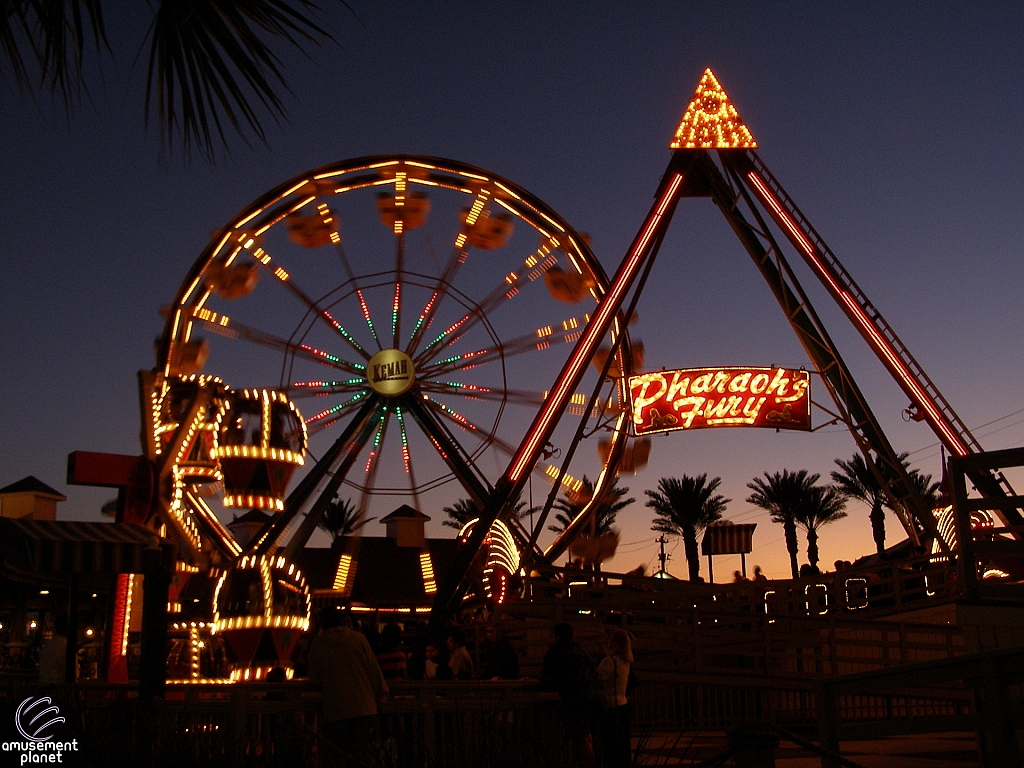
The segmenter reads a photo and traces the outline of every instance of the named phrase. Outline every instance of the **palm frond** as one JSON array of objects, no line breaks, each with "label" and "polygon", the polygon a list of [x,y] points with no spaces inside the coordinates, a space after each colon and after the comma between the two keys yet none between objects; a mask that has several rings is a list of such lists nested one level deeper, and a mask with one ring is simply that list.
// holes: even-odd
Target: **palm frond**
[{"label": "palm frond", "polygon": [[331,534],[332,540],[336,541],[343,537],[353,535],[374,518],[367,518],[360,516],[359,511],[349,499],[341,500],[336,496],[328,505],[317,526]]},{"label": "palm frond", "polygon": [[[633,497],[625,498],[629,492],[629,488],[618,488],[618,476],[605,489],[593,510],[595,536],[610,532],[616,520],[618,513],[636,501]],[[563,492],[563,496],[554,502],[553,509],[560,510],[555,516],[556,523],[548,527],[551,532],[560,533],[565,530],[591,500],[594,492],[594,485],[585,475],[579,490],[573,493]]]},{"label": "palm frond", "polygon": [[460,530],[471,520],[479,516],[479,510],[472,500],[468,498],[463,498],[457,500],[454,504],[443,508],[448,518],[442,522],[442,525]]},{"label": "palm frond", "polygon": [[286,115],[278,89],[288,90],[281,60],[264,38],[274,39],[302,51],[303,44],[334,40],[330,33],[313,19],[320,6],[306,0],[161,0],[150,29],[150,48],[146,95],[147,120],[154,107],[162,138],[167,144],[179,133],[187,155],[194,148],[211,161],[218,144],[226,148],[226,123],[248,143],[248,133],[267,143],[260,113],[268,113],[277,121]]},{"label": "palm frond", "polygon": [[83,86],[82,71],[88,37],[97,49],[109,49],[102,12],[102,0],[0,0],[0,54],[4,58],[19,89],[34,94],[39,90],[47,90],[58,96],[68,110]]},{"label": "palm frond", "polygon": [[645,505],[654,510],[657,517],[652,523],[652,530],[682,536],[685,529],[698,533],[711,524],[719,521],[730,500],[721,495],[713,495],[721,483],[721,478],[714,478],[709,481],[706,474],[693,477],[684,474],[682,478],[660,478],[657,491],[648,490],[644,492],[649,498]]}]

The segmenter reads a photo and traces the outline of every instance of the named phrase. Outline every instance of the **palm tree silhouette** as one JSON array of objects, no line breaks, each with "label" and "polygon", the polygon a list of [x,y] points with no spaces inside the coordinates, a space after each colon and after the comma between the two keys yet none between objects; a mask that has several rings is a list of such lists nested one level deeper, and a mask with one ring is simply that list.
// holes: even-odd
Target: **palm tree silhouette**
[{"label": "palm tree silhouette", "polygon": [[[145,38],[139,41],[139,50],[149,43],[145,108],[146,120],[153,110],[163,141],[168,145],[179,134],[186,156],[194,148],[211,161],[217,146],[228,147],[225,130],[228,126],[248,144],[247,133],[266,143],[260,112],[265,112],[278,121],[287,114],[279,92],[288,89],[280,57],[271,47],[274,42],[299,49],[334,39],[315,19],[322,9],[307,0],[159,0],[149,3],[153,17]],[[8,0],[0,13],[0,57],[22,92],[50,91],[68,110],[87,86],[83,76],[87,47],[113,55],[106,32],[103,0]]]},{"label": "palm tree silhouette", "polygon": [[772,521],[783,525],[786,543],[790,558],[792,578],[799,578],[798,553],[798,543],[796,525],[796,514],[801,498],[807,493],[807,489],[815,484],[819,478],[819,474],[809,475],[805,469],[794,472],[784,469],[781,473],[764,473],[764,479],[756,478],[746,485],[753,492],[745,501],[769,512]]},{"label": "palm tree silhouette", "polygon": [[[598,536],[610,532],[618,513],[626,507],[635,502],[634,498],[623,499],[629,492],[629,488],[618,488],[619,477],[615,477],[596,503],[588,533],[581,535]],[[570,494],[564,491],[562,497],[555,501],[552,507],[558,511],[555,515],[555,523],[548,527],[551,532],[560,533],[565,530],[583,509],[593,496],[594,487],[592,482],[584,475],[580,490]]]},{"label": "palm tree silhouette", "polygon": [[881,485],[862,454],[856,453],[848,462],[837,458],[834,463],[842,470],[830,472],[833,482],[849,498],[860,500],[870,506],[869,518],[871,523],[873,537],[878,555],[883,555],[885,547],[885,515],[883,507],[886,506],[886,499]]},{"label": "palm tree silhouette", "polygon": [[[892,505],[886,497],[876,475],[872,472],[863,455],[858,453],[853,455],[850,461],[836,459],[835,463],[843,471],[831,473],[832,480],[843,494],[850,498],[862,501],[869,505],[871,510],[869,515],[872,527],[872,533],[878,555],[883,555],[885,548],[885,519],[884,508],[892,509]],[[908,466],[908,453],[902,453],[897,457],[907,470],[912,484],[917,492],[929,507],[936,506],[939,483],[932,483],[932,477]],[[885,465],[877,465],[883,477],[887,477],[892,474]]]},{"label": "palm tree silhouette", "polygon": [[819,558],[818,543],[818,532],[820,528],[847,516],[844,510],[846,497],[838,487],[829,485],[821,486],[814,484],[819,475],[813,475],[814,482],[802,487],[801,497],[798,503],[795,515],[796,523],[805,530],[807,538],[807,552],[808,562],[813,572],[818,573],[817,563]]},{"label": "palm tree silhouette", "polygon": [[[941,482],[933,482],[932,475],[923,473],[917,469],[913,469],[908,472],[912,484],[918,494],[930,510],[940,505],[940,496]],[[907,454],[902,454],[900,458],[904,458]]]},{"label": "palm tree silhouette", "polygon": [[[443,520],[441,525],[461,530],[464,525],[475,518],[479,517],[480,511],[470,498],[460,498],[453,505],[442,508],[449,519]],[[513,507],[513,514],[517,519],[521,519],[530,513],[531,509],[525,509],[526,501],[517,501]]]},{"label": "palm tree silhouette", "polygon": [[700,568],[697,535],[709,525],[720,520],[727,504],[732,500],[714,494],[721,482],[721,477],[708,481],[706,473],[695,477],[685,475],[681,478],[660,478],[657,491],[646,490],[645,494],[650,498],[645,505],[653,509],[657,516],[652,525],[652,530],[683,537],[690,581],[698,582]]},{"label": "palm tree silhouette", "polygon": [[470,498],[462,498],[457,500],[454,504],[443,508],[443,511],[447,514],[448,518],[442,522],[442,525],[460,530],[467,523],[471,520],[479,516],[479,510]]},{"label": "palm tree silhouette", "polygon": [[319,523],[318,527],[330,533],[332,537],[332,545],[339,543],[343,537],[354,535],[360,529],[374,518],[360,518],[358,511],[349,499],[341,500],[336,496],[328,505]]}]

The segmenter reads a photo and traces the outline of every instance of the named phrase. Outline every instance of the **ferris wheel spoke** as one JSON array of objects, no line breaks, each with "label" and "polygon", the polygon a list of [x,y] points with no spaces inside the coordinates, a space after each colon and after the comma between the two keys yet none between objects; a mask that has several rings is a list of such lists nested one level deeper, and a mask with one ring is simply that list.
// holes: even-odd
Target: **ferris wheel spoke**
[{"label": "ferris wheel spoke", "polygon": [[473,400],[480,400],[496,402],[506,402],[525,405],[538,406],[544,402],[545,393],[521,390],[503,389],[492,389],[462,382],[442,381],[424,381],[419,382],[422,390],[434,393],[457,396]]},{"label": "ferris wheel spoke", "polygon": [[355,405],[364,403],[370,395],[369,390],[363,390],[348,400],[323,411],[305,420],[309,433],[312,435],[333,424],[344,415],[343,411]]},{"label": "ferris wheel spoke", "polygon": [[240,339],[276,350],[280,350],[304,359],[335,369],[365,376],[365,365],[344,360],[339,357],[305,344],[295,344],[277,336],[229,319],[227,315],[219,315],[203,308],[193,310],[193,316],[199,319],[204,328],[214,333],[233,339]]},{"label": "ferris wheel spoke", "polygon": [[516,447],[496,436],[489,434],[488,430],[472,422],[467,418],[445,404],[433,398],[423,400],[434,412],[443,418],[455,424],[462,430],[475,435],[508,456],[514,455]]},{"label": "ferris wheel spoke", "polygon": [[422,335],[431,323],[444,294],[439,288],[435,288],[415,324],[408,344],[406,348],[406,354],[412,356],[413,351],[418,344]]},{"label": "ferris wheel spoke", "polygon": [[420,341],[422,334],[428,328],[441,305],[446,294],[444,287],[453,282],[461,265],[465,263],[469,254],[468,240],[471,229],[485,209],[491,191],[484,187],[478,193],[466,216],[462,226],[456,236],[453,249],[436,285],[433,294],[424,307],[411,335],[410,342],[406,351],[409,355]]},{"label": "ferris wheel spoke", "polygon": [[403,402],[423,432],[428,438],[443,460],[475,503],[482,505],[490,491],[489,483],[477,472],[470,457],[442,422],[435,418],[433,410],[425,405],[423,400],[407,396]]},{"label": "ferris wheel spoke", "polygon": [[435,378],[441,375],[461,370],[466,370],[486,364],[498,359],[512,357],[530,352],[543,351],[549,348],[554,340],[570,343],[578,337],[581,331],[576,329],[567,329],[556,331],[549,325],[534,332],[502,344],[500,347],[486,348],[449,357],[429,365],[417,365],[417,369],[423,372],[421,376]]},{"label": "ferris wheel spoke", "polygon": [[356,293],[364,319],[379,350],[383,348],[373,323],[369,308],[361,289],[357,289]]},{"label": "ferris wheel spoke", "polygon": [[392,324],[393,346],[396,350],[399,346],[401,311],[401,292],[405,246],[405,233],[397,233],[396,238],[395,276],[394,295],[392,305]]},{"label": "ferris wheel spoke", "polygon": [[415,508],[422,511],[419,500],[418,485],[416,481],[411,456],[408,445],[408,435],[406,429],[401,405],[395,405],[396,416],[400,429],[400,434],[402,446],[403,461],[406,473],[409,479],[410,491],[413,496],[415,504]]},{"label": "ferris wheel spoke", "polygon": [[[495,305],[515,296],[510,288],[506,293],[499,295],[489,308],[481,304],[477,310],[464,316],[431,342],[417,357],[418,362],[437,355],[458,341],[481,322],[484,316],[495,309]],[[506,347],[519,343],[536,342],[534,336],[542,342],[563,339],[567,342],[575,341],[582,333],[583,328],[590,317],[586,314],[581,317],[568,318],[560,323],[560,327],[552,326],[542,326],[533,333],[507,343]],[[538,349],[547,348],[538,342]]]},{"label": "ferris wheel spoke", "polygon": [[480,309],[484,314],[492,312],[505,302],[515,298],[523,287],[543,276],[544,273],[558,265],[558,259],[550,247],[544,245],[526,259],[518,271],[511,271],[503,279],[502,283],[491,290],[479,304]]},{"label": "ferris wheel spoke", "polygon": [[262,266],[262,269],[270,274],[317,317],[329,326],[362,357],[368,360],[370,355],[341,324],[295,283],[290,274],[282,266],[272,267],[272,256],[261,248],[257,248],[252,254]]},{"label": "ferris wheel spoke", "polygon": [[294,382],[284,389],[292,399],[322,397],[334,394],[344,394],[366,390],[366,381],[364,377],[360,377],[341,381],[310,381]]},{"label": "ferris wheel spoke", "polygon": [[340,240],[340,235],[339,233],[337,241],[333,243],[335,252],[338,256],[342,264],[346,276],[350,282],[357,285],[357,278],[352,268],[351,263],[348,258],[347,254]]},{"label": "ferris wheel spoke", "polygon": [[388,424],[390,420],[389,408],[385,405],[371,444],[364,470],[365,479],[364,488],[373,488],[380,465],[380,460],[383,448],[383,441],[386,435]]},{"label": "ferris wheel spoke", "polygon": [[334,232],[332,236],[335,251],[341,262],[348,281],[355,287],[357,296],[364,319],[377,346],[378,350],[383,349],[372,320],[368,305],[366,301],[359,281],[352,268],[338,233]]},{"label": "ferris wheel spoke", "polygon": [[453,344],[482,321],[483,317],[497,309],[500,305],[516,297],[521,289],[526,283],[535,281],[558,263],[557,257],[553,254],[550,247],[544,245],[536,252],[531,254],[524,262],[518,273],[512,270],[479,304],[475,310],[465,315],[429,344],[419,356],[423,357],[432,350],[436,353]]}]

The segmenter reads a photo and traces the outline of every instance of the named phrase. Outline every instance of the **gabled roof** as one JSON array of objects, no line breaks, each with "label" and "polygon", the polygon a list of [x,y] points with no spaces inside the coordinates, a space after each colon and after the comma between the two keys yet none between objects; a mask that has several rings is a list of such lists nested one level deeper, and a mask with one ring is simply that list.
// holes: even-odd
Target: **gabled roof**
[{"label": "gabled roof", "polygon": [[55,497],[62,501],[66,501],[66,496],[55,490],[33,476],[29,476],[4,488],[0,489],[0,494],[31,492],[44,495]]},{"label": "gabled roof", "polygon": [[430,520],[430,517],[415,509],[407,505],[403,505],[379,521],[382,523],[386,523],[396,519],[415,519]]}]

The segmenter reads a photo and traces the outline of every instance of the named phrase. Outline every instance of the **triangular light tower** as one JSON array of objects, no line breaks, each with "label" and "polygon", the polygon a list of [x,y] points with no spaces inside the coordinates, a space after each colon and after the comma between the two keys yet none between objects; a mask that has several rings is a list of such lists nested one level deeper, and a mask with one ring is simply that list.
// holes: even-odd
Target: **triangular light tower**
[{"label": "triangular light tower", "polygon": [[706,68],[704,73],[676,131],[670,149],[755,149],[758,145],[710,68]]}]

